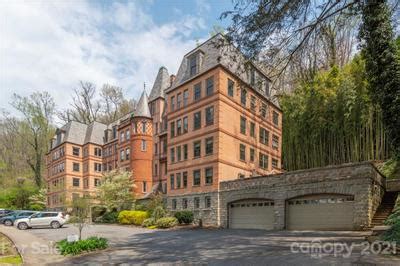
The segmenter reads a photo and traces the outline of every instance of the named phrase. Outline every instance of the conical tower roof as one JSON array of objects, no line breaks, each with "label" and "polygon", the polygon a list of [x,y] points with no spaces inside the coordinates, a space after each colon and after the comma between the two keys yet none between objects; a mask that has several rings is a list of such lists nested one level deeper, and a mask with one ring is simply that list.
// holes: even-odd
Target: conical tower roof
[{"label": "conical tower roof", "polygon": [[135,117],[142,117],[151,118],[151,115],[148,102],[149,102],[147,94],[145,90],[144,90],[136,106],[136,108],[134,114]]},{"label": "conical tower roof", "polygon": [[164,90],[166,90],[170,85],[170,77],[167,69],[163,65],[159,70],[154,83],[149,97],[149,101],[152,101],[160,97],[165,98],[165,95]]}]

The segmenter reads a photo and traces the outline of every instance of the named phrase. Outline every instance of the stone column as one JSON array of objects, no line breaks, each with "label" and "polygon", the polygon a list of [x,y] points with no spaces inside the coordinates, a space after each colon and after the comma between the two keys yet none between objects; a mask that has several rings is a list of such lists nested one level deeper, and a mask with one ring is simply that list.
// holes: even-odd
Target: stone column
[{"label": "stone column", "polygon": [[274,204],[274,214],[275,218],[274,229],[277,230],[281,230],[285,229],[285,200],[283,199],[275,199]]}]

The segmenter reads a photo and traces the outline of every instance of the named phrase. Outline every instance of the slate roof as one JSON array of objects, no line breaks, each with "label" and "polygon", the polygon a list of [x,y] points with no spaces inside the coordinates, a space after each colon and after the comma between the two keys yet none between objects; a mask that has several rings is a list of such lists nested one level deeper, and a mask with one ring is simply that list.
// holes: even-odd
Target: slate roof
[{"label": "slate roof", "polygon": [[65,134],[63,140],[62,138],[61,142],[69,142],[77,144],[82,145],[84,144],[86,135],[87,125],[76,121],[71,121],[65,125],[61,130],[65,130]]},{"label": "slate roof", "polygon": [[[126,114],[115,121],[107,125],[96,121],[88,125],[75,121],[71,121],[62,126],[61,128],[57,129],[56,134],[52,139],[52,148],[54,148],[62,143],[67,142],[73,143],[79,145],[83,145],[87,143],[92,143],[100,145],[104,145],[104,134],[105,130],[110,129],[114,126],[118,125],[123,121],[133,116],[136,117],[142,117],[151,118],[151,115],[148,103],[149,102],[148,97],[144,90],[138,102],[134,111]],[[62,132],[63,139],[60,140],[60,143],[56,143],[57,141],[57,134],[61,134]]]},{"label": "slate roof", "polygon": [[102,145],[104,141],[103,142],[104,130],[108,129],[107,128],[107,125],[95,121],[88,125],[86,133],[85,142],[85,143],[89,143],[88,142],[97,144]]},{"label": "slate roof", "polygon": [[151,92],[150,91],[149,101],[152,101],[160,97],[165,99],[165,90],[169,88],[170,84],[170,76],[167,69],[163,65],[159,70],[153,85]]},{"label": "slate roof", "polygon": [[144,90],[137,104],[134,114],[135,117],[142,117],[151,118],[151,115],[148,102],[149,102],[149,100],[146,91]]},{"label": "slate roof", "polygon": [[[245,82],[249,83],[249,78],[247,66],[251,65],[261,74],[258,78],[265,83],[270,81],[263,71],[253,62],[249,62],[245,57],[235,46],[228,43],[225,37],[221,34],[217,34],[200,45],[185,55],[177,72],[175,80],[170,88],[165,91],[167,92],[171,91],[189,80],[207,71],[220,64],[227,68]],[[201,53],[202,57],[198,72],[195,76],[190,76],[189,67],[189,57],[197,53]],[[259,92],[266,97],[269,98],[266,92],[261,90],[266,88],[261,85]]]},{"label": "slate roof", "polygon": [[[106,125],[98,122],[93,122],[88,125],[75,121],[71,121],[66,124],[57,130],[57,133],[63,133],[63,139],[60,140],[60,143],[52,145],[52,148],[54,148],[62,143],[67,142],[73,143],[78,145],[82,145],[88,143],[92,143],[100,145],[103,145],[103,137],[104,131],[107,127]],[[52,139],[55,141],[57,139],[56,136]]]}]

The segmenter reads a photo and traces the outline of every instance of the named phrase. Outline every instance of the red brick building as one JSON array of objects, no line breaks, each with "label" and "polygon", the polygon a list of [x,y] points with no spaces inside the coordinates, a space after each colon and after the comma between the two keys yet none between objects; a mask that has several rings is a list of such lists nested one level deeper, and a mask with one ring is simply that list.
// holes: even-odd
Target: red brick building
[{"label": "red brick building", "polygon": [[132,181],[135,185],[134,190],[136,198],[141,198],[150,192],[153,186],[152,170],[153,136],[152,120],[148,104],[148,96],[143,92],[134,112],[128,114],[109,125],[94,122],[88,125],[73,121],[56,130],[56,134],[51,141],[51,149],[46,157],[47,172],[46,177],[48,193],[47,206],[52,209],[62,209],[75,198],[87,195],[93,195],[101,180],[102,172],[120,169],[132,172]]},{"label": "red brick building", "polygon": [[[223,181],[281,172],[281,154],[282,118],[281,109],[272,101],[274,92],[270,85],[270,80],[257,65],[245,61],[243,55],[234,47],[227,44],[224,37],[218,34],[197,47],[184,56],[176,76],[170,75],[165,67],[160,67],[148,99],[144,91],[135,111],[107,126],[96,122],[89,125],[71,122],[58,130],[52,142],[51,150],[48,155],[48,172],[49,208],[62,207],[66,200],[94,192],[102,171],[109,171],[116,168],[131,171],[137,198],[142,198],[155,191],[161,191],[167,194],[167,206],[170,210],[189,209],[195,211],[196,217],[208,221],[207,217],[219,217],[217,212],[219,183]],[[80,171],[73,171],[77,166]]]}]

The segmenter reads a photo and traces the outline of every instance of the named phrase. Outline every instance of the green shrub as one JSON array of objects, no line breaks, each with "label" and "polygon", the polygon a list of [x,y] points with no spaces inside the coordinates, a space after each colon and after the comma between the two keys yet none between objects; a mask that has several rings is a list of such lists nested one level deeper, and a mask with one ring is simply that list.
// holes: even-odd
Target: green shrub
[{"label": "green shrub", "polygon": [[174,217],[165,217],[163,218],[159,218],[161,219],[157,220],[155,224],[157,228],[168,228],[176,226],[178,224],[178,220]]},{"label": "green shrub", "polygon": [[194,219],[193,212],[191,211],[180,211],[176,212],[174,216],[175,216],[180,224],[190,224],[192,223]]},{"label": "green shrub", "polygon": [[162,194],[158,193],[160,194],[153,194],[151,197],[150,201],[146,204],[148,211],[152,213],[157,207],[161,207],[161,208],[165,209],[164,199],[163,198]]},{"label": "green shrub", "polygon": [[135,204],[134,209],[137,211],[147,211],[147,209],[145,205],[141,204]]},{"label": "green shrub", "polygon": [[162,206],[158,206],[153,210],[152,214],[152,218],[154,218],[154,220],[157,220],[166,216],[166,212]]},{"label": "green shrub", "polygon": [[148,218],[149,218],[149,213],[146,211],[121,211],[118,216],[118,222],[122,224],[127,224],[142,225],[144,220]]},{"label": "green shrub", "polygon": [[147,227],[154,226],[156,222],[157,221],[153,218],[148,218],[144,220],[142,225],[143,227]]},{"label": "green shrub", "polygon": [[397,246],[398,245],[400,244],[400,221],[394,223],[390,229],[383,234],[382,239],[385,241],[392,242],[396,242]]},{"label": "green shrub", "polygon": [[92,216],[92,221],[99,221],[97,220],[101,219],[101,217],[107,213],[107,209],[105,207],[101,206],[94,206],[93,205],[91,214]]},{"label": "green shrub", "polygon": [[81,253],[86,252],[92,251],[100,249],[104,249],[108,247],[108,240],[104,238],[92,237],[90,237],[90,238],[73,242],[69,242],[65,239],[61,241],[57,242],[57,247],[62,255],[76,255]]},{"label": "green shrub", "polygon": [[31,204],[29,208],[30,210],[37,211],[42,211],[46,208],[42,205],[38,204]]},{"label": "green shrub", "polygon": [[384,224],[387,225],[392,225],[396,223],[400,223],[400,210],[396,210],[395,212],[390,215],[389,216],[385,221]]},{"label": "green shrub", "polygon": [[103,216],[97,218],[96,221],[96,222],[105,223],[117,223],[118,221],[118,212],[114,211],[110,212],[106,212]]}]

